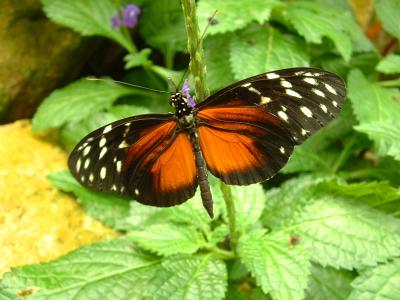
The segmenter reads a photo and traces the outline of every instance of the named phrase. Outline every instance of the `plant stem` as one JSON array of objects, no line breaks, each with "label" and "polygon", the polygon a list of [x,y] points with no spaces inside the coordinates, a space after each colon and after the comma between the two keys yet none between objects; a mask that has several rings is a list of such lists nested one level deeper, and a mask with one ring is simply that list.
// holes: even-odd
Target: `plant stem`
[{"label": "plant stem", "polygon": [[399,87],[400,85],[400,78],[395,79],[391,80],[383,81],[378,82],[380,86],[387,87]]},{"label": "plant stem", "polygon": [[333,167],[332,168],[332,173],[337,173],[340,168],[348,159],[350,157],[352,148],[356,141],[356,136],[352,136],[348,142],[346,144],[340,154]]},{"label": "plant stem", "polygon": [[181,0],[182,5],[186,30],[188,38],[188,48],[190,55],[190,71],[193,77],[195,86],[196,95],[198,100],[203,100],[209,96],[209,92],[206,86],[206,70],[204,60],[204,54],[202,46],[202,42],[200,38],[196,14],[196,5],[195,0]]},{"label": "plant stem", "polygon": [[[209,96],[209,92],[206,86],[206,69],[204,59],[204,55],[201,38],[199,32],[196,14],[196,5],[195,0],[181,0],[188,40],[188,48],[190,56],[190,71],[194,79],[196,95],[198,100],[203,100]],[[221,188],[227,210],[230,234],[230,240],[231,248],[235,253],[238,239],[238,235],[236,229],[236,214],[233,200],[231,194],[230,188],[221,181]]]}]

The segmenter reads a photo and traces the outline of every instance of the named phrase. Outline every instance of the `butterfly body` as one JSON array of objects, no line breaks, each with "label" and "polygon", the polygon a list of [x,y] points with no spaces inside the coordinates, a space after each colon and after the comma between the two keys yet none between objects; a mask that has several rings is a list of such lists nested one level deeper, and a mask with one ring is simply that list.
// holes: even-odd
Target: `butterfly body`
[{"label": "butterfly body", "polygon": [[120,120],[93,131],[80,142],[73,151],[69,159],[69,168],[77,180],[85,186],[100,191],[105,191],[129,196],[144,204],[159,206],[170,206],[182,203],[193,196],[199,185],[204,207],[212,217],[212,198],[207,177],[207,170],[227,184],[246,185],[266,180],[274,175],[284,166],[292,152],[295,145],[301,144],[307,138],[330,121],[340,112],[345,96],[345,87],[342,78],[323,70],[310,68],[294,68],[265,73],[244,80],[227,87],[194,106],[190,105],[184,93],[176,92],[171,95],[170,104],[175,108],[175,113],[140,115]]}]

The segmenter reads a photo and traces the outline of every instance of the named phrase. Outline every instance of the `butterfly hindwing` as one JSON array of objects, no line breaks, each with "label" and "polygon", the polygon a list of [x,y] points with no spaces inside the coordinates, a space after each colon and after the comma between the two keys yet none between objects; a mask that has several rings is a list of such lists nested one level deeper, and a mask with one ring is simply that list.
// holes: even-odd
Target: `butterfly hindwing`
[{"label": "butterfly hindwing", "polygon": [[198,105],[199,110],[208,107],[251,106],[263,106],[267,112],[272,114],[284,121],[285,125],[289,130],[296,144],[301,144],[304,140],[330,121],[339,113],[343,105],[345,96],[345,86],[343,80],[335,74],[320,69],[312,68],[292,68],[261,74],[241,81],[223,89],[210,97]]}]

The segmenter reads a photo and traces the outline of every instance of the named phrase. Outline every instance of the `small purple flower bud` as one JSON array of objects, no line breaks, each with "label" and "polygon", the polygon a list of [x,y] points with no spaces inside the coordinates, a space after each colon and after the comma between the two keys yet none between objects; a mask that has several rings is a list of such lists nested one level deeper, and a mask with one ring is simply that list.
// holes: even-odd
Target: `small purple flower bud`
[{"label": "small purple flower bud", "polygon": [[193,108],[196,104],[193,99],[190,95],[190,90],[189,86],[188,81],[189,80],[185,79],[183,86],[181,90],[181,94],[182,92],[186,97],[188,101],[188,105]]},{"label": "small purple flower bud", "polygon": [[112,22],[112,27],[115,28],[119,28],[124,26],[129,28],[133,28],[137,25],[139,16],[140,16],[141,12],[140,8],[134,4],[129,4],[124,7],[122,12],[122,16],[117,12],[113,15],[111,20]]}]

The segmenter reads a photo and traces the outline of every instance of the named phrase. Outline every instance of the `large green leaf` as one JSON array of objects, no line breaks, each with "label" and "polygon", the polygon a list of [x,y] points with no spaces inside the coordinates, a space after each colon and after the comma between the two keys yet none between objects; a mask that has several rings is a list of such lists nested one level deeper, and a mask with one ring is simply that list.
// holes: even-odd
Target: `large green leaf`
[{"label": "large green leaf", "polygon": [[291,228],[294,235],[298,235],[303,243],[309,247],[313,261],[317,262],[324,266],[342,267],[349,270],[369,266],[374,266],[380,262],[386,262],[389,258],[400,255],[400,233],[400,220],[391,217],[368,207],[360,205],[357,201],[347,197],[342,197],[325,195],[317,197],[303,208],[303,212],[293,216]]},{"label": "large green leaf", "polygon": [[354,278],[354,276],[351,272],[340,270],[335,269],[330,267],[323,267],[317,264],[313,264],[311,270],[311,275],[309,281],[308,287],[306,293],[306,300],[346,300],[349,295],[351,291],[351,282]]},{"label": "large green leaf", "polygon": [[126,227],[125,221],[129,214],[129,200],[111,194],[92,191],[80,185],[72,176],[69,172],[56,172],[58,173],[53,173],[48,176],[49,180],[58,188],[66,192],[73,192],[77,197],[79,202],[91,216],[116,229],[125,229]]},{"label": "large green leaf", "polygon": [[348,80],[348,96],[352,103],[354,112],[356,117],[361,124],[377,121],[398,120],[400,119],[400,102],[396,101],[396,99],[400,98],[400,93],[398,89],[390,88],[384,88],[367,80],[360,70],[354,69],[349,73]]},{"label": "large green leaf", "polygon": [[375,141],[377,148],[377,153],[380,155],[389,155],[394,157],[395,159],[400,160],[400,121],[387,120],[387,121],[370,122],[356,126],[355,129],[359,131],[367,134],[371,139]]},{"label": "large green leaf", "polygon": [[170,257],[163,261],[162,266],[163,270],[156,280],[157,289],[150,299],[156,300],[160,299],[179,300],[214,300],[223,299],[227,288],[227,274],[226,267],[223,261],[215,259],[208,255],[201,256],[178,256]]},{"label": "large green leaf", "polygon": [[123,86],[107,82],[82,79],[60,89],[56,90],[49,95],[42,103],[39,107],[32,121],[32,130],[36,132],[44,129],[60,127],[68,122],[82,120],[94,113],[110,108],[113,103],[121,96],[136,93],[137,91]]},{"label": "large green leaf", "polygon": [[273,299],[280,299],[291,300],[304,298],[304,291],[307,285],[310,265],[308,254],[309,252],[302,243],[294,245],[290,245],[290,236],[286,233],[278,232],[266,234],[262,231],[254,231],[240,237],[239,244],[238,253],[241,260],[255,278],[257,283],[265,293],[270,293]]},{"label": "large green leaf", "polygon": [[256,26],[252,26],[236,34],[233,38],[230,45],[230,61],[233,72],[237,80],[261,73],[278,69],[302,66],[308,66],[310,59],[306,51],[306,45],[299,39],[293,36],[283,34],[278,31],[271,28]]},{"label": "large green leaf", "polygon": [[358,277],[352,282],[353,290],[348,299],[349,300],[360,300],[358,299],[367,300],[395,300],[400,299],[400,260],[398,258],[386,264],[377,266],[377,267],[363,271],[359,277]]},{"label": "large green leaf", "polygon": [[35,286],[36,292],[28,299],[64,300],[95,299],[113,300],[118,299],[142,299],[152,296],[152,292],[156,289],[152,282],[160,271],[160,260],[144,254],[135,248],[130,241],[121,239],[104,242],[83,247],[68,254],[55,261],[43,264],[19,267],[4,275],[1,283],[7,292],[15,294],[24,289]]},{"label": "large green leaf", "polygon": [[155,225],[150,225],[144,228],[130,231],[128,237],[142,248],[164,256],[169,256],[175,254],[191,254],[197,251],[200,247],[206,245],[203,237],[193,226],[185,226],[173,224],[157,224]]},{"label": "large green leaf", "polygon": [[135,47],[130,37],[123,33],[122,29],[113,29],[111,25],[111,17],[116,12],[116,8],[112,0],[104,0],[100,1],[94,0],[71,0],[67,1],[61,0],[41,0],[45,13],[50,19],[59,24],[69,27],[83,35],[89,35],[87,36],[97,35],[109,38],[117,42],[127,50],[133,53]]},{"label": "large green leaf", "polygon": [[400,2],[397,0],[377,0],[376,3],[376,12],[383,25],[384,29],[398,39],[400,39]]},{"label": "large green leaf", "polygon": [[332,7],[327,8],[325,5],[317,5],[316,3],[303,1],[296,1],[287,6],[287,10],[284,15],[287,21],[293,25],[300,35],[304,37],[306,41],[313,43],[320,44],[322,43],[322,38],[326,37],[333,41],[337,49],[344,59],[347,61],[349,60],[352,52],[352,42],[349,34],[346,30],[344,22],[338,22],[338,18],[342,18],[343,12]]},{"label": "large green leaf", "polygon": [[392,54],[390,54],[380,61],[376,68],[379,71],[386,74],[400,73],[400,55]]},{"label": "large green leaf", "polygon": [[224,33],[230,31],[234,31],[246,27],[250,22],[255,21],[261,24],[268,20],[272,9],[278,6],[282,6],[284,4],[276,0],[255,0],[251,1],[241,0],[200,0],[198,7],[199,28],[205,28],[213,14],[217,12],[215,19],[216,20],[215,24],[211,24],[208,29],[208,33],[211,34]]}]

